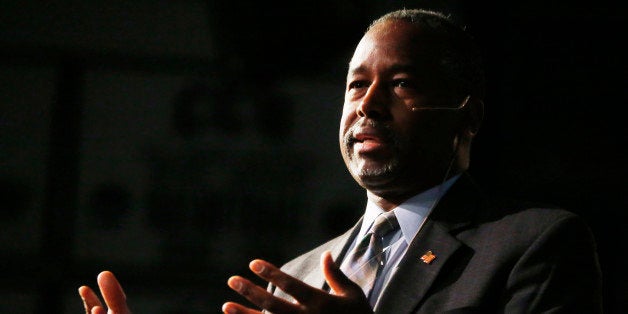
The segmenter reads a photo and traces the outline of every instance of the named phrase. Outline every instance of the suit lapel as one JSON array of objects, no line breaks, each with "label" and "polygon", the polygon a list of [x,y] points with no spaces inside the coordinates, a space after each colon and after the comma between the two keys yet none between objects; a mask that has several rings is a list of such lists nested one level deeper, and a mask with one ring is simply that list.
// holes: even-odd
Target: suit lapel
[{"label": "suit lapel", "polygon": [[[430,215],[421,229],[410,244],[407,251],[383,292],[375,307],[375,313],[411,313],[425,297],[440,271],[450,257],[464,245],[455,236],[456,232],[470,224],[477,208],[478,196],[479,192],[468,176],[465,173],[443,198]],[[425,262],[421,259],[429,250],[437,257],[430,262]]]},{"label": "suit lapel", "polygon": [[[384,290],[375,308],[375,313],[408,313],[412,311],[426,294],[435,279],[443,266],[452,254],[461,246],[460,242],[448,234],[448,231],[433,221],[427,221],[415,239],[408,248],[408,250],[395,273]],[[421,257],[429,251],[430,251],[437,257],[429,263],[422,261]],[[422,236],[429,234],[429,237]]]},{"label": "suit lapel", "polygon": [[[339,264],[345,256],[347,251],[360,229],[363,218],[360,218],[358,222],[350,229],[335,240],[330,242],[326,249],[330,251],[334,261]],[[309,285],[327,290],[328,288],[320,264],[320,255],[325,250],[321,250],[318,255],[310,257],[313,259],[317,258],[318,260],[312,265],[316,265],[311,270],[306,272],[306,276],[302,280]]]}]

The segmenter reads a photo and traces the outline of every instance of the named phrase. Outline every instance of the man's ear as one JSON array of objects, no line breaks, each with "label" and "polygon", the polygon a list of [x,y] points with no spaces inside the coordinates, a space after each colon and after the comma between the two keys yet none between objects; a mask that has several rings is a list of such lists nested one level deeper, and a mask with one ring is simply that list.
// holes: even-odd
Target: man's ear
[{"label": "man's ear", "polygon": [[483,100],[478,97],[470,95],[466,105],[465,112],[464,120],[462,124],[462,129],[459,135],[464,138],[469,140],[476,136],[479,130],[483,120],[484,114],[484,104]]}]

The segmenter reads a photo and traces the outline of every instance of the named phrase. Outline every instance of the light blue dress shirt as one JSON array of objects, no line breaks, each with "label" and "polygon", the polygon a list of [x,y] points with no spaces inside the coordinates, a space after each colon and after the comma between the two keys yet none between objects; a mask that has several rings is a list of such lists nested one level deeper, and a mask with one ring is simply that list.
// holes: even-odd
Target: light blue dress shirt
[{"label": "light blue dress shirt", "polygon": [[[399,263],[405,254],[410,243],[418,232],[432,210],[444,194],[459,177],[461,175],[456,175],[443,183],[412,197],[393,209],[400,226],[396,232],[392,232],[385,236],[383,240],[384,253],[386,262],[382,270],[376,279],[373,289],[368,297],[372,306],[375,305],[383,289],[396,270]],[[368,201],[360,231],[358,235],[354,240],[349,250],[349,253],[357,243],[357,239],[362,239],[371,227],[376,217],[385,211],[372,202]],[[345,259],[343,263],[348,262]]]}]

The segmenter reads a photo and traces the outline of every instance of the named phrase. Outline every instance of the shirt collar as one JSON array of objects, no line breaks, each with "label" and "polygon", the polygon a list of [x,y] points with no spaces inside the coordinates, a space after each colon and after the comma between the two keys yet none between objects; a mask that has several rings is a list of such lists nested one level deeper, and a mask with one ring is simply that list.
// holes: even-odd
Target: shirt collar
[{"label": "shirt collar", "polygon": [[[410,198],[395,208],[393,210],[398,221],[405,241],[409,244],[417,233],[432,210],[441,198],[451,186],[460,176],[460,173],[441,184],[418,194]],[[362,224],[358,238],[363,237],[370,228],[377,216],[386,212],[377,205],[369,200],[367,204]]]}]

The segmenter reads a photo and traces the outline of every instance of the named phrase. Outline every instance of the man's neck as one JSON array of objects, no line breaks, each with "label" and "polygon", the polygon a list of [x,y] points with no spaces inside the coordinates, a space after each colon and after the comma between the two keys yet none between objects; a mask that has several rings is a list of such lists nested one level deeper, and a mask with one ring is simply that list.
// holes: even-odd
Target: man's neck
[{"label": "man's neck", "polygon": [[381,208],[386,211],[392,210],[404,202],[412,197],[430,189],[443,184],[447,181],[452,179],[452,178],[456,177],[461,173],[457,173],[449,177],[445,180],[441,182],[427,186],[423,186],[412,189],[408,189],[407,191],[395,194],[389,193],[384,194],[382,193],[376,193],[370,190],[367,190],[367,197],[369,201],[375,204]]}]

